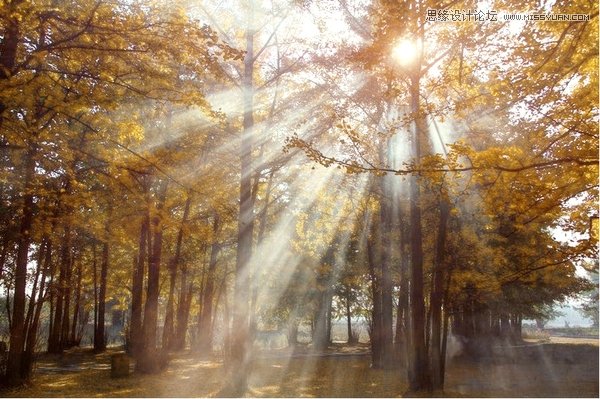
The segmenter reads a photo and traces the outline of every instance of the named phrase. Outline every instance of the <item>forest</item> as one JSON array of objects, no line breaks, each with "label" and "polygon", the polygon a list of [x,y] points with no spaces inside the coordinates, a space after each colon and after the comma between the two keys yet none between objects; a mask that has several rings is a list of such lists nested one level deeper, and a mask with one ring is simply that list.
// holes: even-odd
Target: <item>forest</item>
[{"label": "forest", "polygon": [[472,353],[487,353],[493,346],[521,344],[523,320],[551,319],[555,303],[587,294],[587,309],[597,315],[598,254],[598,3],[594,1],[272,0],[0,0],[0,338],[1,386],[18,387],[30,383],[38,357],[90,346],[95,354],[119,344],[132,360],[136,374],[158,375],[168,368],[173,352],[217,357],[227,375],[216,396],[248,395],[258,340],[280,334],[289,346],[304,346],[316,354],[332,345],[335,321],[343,322],[349,344],[367,336],[370,368],[390,371],[407,382],[407,392],[436,392],[444,389],[450,340],[458,341]]}]

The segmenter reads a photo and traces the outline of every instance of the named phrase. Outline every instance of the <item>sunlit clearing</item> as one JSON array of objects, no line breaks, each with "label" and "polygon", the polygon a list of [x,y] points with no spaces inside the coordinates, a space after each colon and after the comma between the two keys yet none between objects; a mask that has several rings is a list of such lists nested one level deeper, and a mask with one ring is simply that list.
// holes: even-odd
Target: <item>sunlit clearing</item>
[{"label": "sunlit clearing", "polygon": [[400,65],[405,66],[409,66],[415,63],[418,57],[419,50],[418,48],[418,44],[414,41],[406,39],[403,39],[397,42],[392,51],[392,56]]}]

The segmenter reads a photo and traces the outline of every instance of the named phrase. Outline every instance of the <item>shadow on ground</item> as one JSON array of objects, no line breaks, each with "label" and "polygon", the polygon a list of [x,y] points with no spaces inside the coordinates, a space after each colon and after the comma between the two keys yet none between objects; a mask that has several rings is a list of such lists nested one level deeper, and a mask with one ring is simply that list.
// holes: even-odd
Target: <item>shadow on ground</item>
[{"label": "shadow on ground", "polygon": [[[477,397],[598,397],[598,344],[547,343],[515,347],[506,347],[477,359],[459,356],[449,361],[444,396]],[[38,363],[35,375],[30,386],[15,390],[2,392],[1,396],[32,397],[200,397],[211,396],[218,392],[226,374],[222,363],[217,359],[199,359],[186,352],[173,354],[168,370],[158,375],[145,375],[133,374],[128,377],[117,379],[110,378],[110,352],[97,355],[85,350],[75,350],[60,356],[43,356]],[[382,371],[370,369],[370,359],[365,346],[346,348],[339,346],[330,348],[322,357],[302,347],[295,351],[272,351],[259,353],[251,368],[249,396],[264,397],[391,397],[400,395],[407,390],[405,370]]]}]

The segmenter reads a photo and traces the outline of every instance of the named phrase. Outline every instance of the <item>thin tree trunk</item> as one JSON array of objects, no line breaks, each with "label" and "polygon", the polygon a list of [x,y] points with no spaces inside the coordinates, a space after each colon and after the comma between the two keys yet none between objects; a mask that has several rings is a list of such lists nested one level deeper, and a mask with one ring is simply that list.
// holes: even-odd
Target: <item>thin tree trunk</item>
[{"label": "thin tree trunk", "polygon": [[48,331],[47,346],[47,350],[49,353],[52,341],[53,322],[54,316],[54,310],[55,304],[54,300],[55,294],[55,287],[54,280],[55,270],[54,261],[51,265],[49,285],[49,299]]},{"label": "thin tree trunk", "polygon": [[4,265],[5,265],[8,252],[8,248],[10,243],[9,236],[7,233],[3,238],[2,249],[0,253],[0,278],[1,280],[3,275]]},{"label": "thin tree trunk", "polygon": [[353,344],[355,343],[352,334],[351,310],[350,303],[350,288],[347,288],[347,290],[345,300],[345,306],[347,322],[347,327],[348,341],[347,339],[348,344]]},{"label": "thin tree trunk", "polygon": [[105,235],[102,250],[102,257],[100,275],[100,283],[98,297],[98,302],[97,323],[94,335],[94,352],[103,352],[106,348],[105,323],[106,301],[107,281],[107,277],[109,265],[110,249],[109,243],[110,233],[110,215],[109,215],[106,222],[105,229]]},{"label": "thin tree trunk", "polygon": [[98,282],[97,259],[97,251],[96,242],[94,239],[92,246],[92,258],[93,280],[93,289],[94,311],[93,329],[94,339],[97,330],[99,309],[98,308],[99,304],[98,303]]},{"label": "thin tree trunk", "polygon": [[327,346],[332,343],[332,309],[333,290],[331,289],[330,289],[326,298],[327,302],[327,325],[325,341],[327,344]]},{"label": "thin tree trunk", "polygon": [[[65,243],[63,238],[63,242],[61,245],[61,256],[59,261],[58,280],[54,288],[56,293],[55,298],[56,298],[52,328],[49,339],[48,350],[49,353],[61,353],[62,349],[60,337],[60,333],[62,330],[62,320],[64,299],[66,272],[64,262]],[[65,235],[67,234],[67,230],[65,227]]]},{"label": "thin tree trunk", "polygon": [[[25,349],[24,360],[22,368],[22,373],[25,379],[31,375],[35,352],[36,346],[37,336],[39,328],[39,322],[44,302],[48,289],[45,283],[48,273],[51,269],[52,258],[51,254],[52,248],[52,243],[49,238],[46,243],[46,247],[44,259],[44,264],[42,268],[42,275],[40,281],[37,300],[35,302],[35,308],[31,322],[28,329],[27,338]],[[33,300],[33,293],[32,295],[32,302]]]},{"label": "thin tree trunk", "polygon": [[441,385],[443,389],[445,379],[446,358],[447,350],[447,345],[449,325],[450,313],[448,310],[449,306],[449,297],[450,289],[452,281],[452,267],[450,267],[447,274],[446,281],[446,285],[444,295],[444,299],[443,332],[442,338],[441,361]]},{"label": "thin tree trunk", "polygon": [[6,384],[11,385],[19,385],[23,382],[22,367],[25,333],[26,284],[28,255],[31,238],[31,231],[34,217],[33,213],[34,199],[32,190],[35,171],[35,156],[37,152],[37,146],[30,145],[27,151],[24,162],[24,197],[20,222],[19,235],[17,243],[17,254],[15,266],[13,308],[10,329],[10,345],[6,368]]},{"label": "thin tree trunk", "polygon": [[392,224],[390,206],[389,202],[385,197],[385,188],[382,183],[382,196],[380,202],[380,216],[379,249],[381,252],[380,260],[381,278],[381,348],[382,368],[387,369],[394,368],[393,360],[393,310],[392,287],[392,280],[390,266],[390,253],[391,247],[389,238],[392,230]]},{"label": "thin tree trunk", "polygon": [[372,367],[378,369],[383,367],[382,358],[382,344],[381,307],[381,290],[380,281],[377,270],[376,263],[377,256],[374,242],[375,222],[371,221],[371,231],[367,239],[367,250],[368,262],[371,284],[371,289],[373,306],[372,311],[372,322],[370,335],[372,358]]},{"label": "thin tree trunk", "polygon": [[[37,294],[40,275],[42,272],[43,267],[43,263],[45,258],[46,249],[48,244],[48,238],[44,236],[38,250],[38,258],[36,263],[36,267],[32,289],[28,306],[27,307],[27,312],[25,320],[25,324],[26,338],[29,331],[33,316],[36,302],[35,298]],[[24,341],[27,342],[27,337]]]},{"label": "thin tree trunk", "polygon": [[165,319],[163,327],[162,346],[163,351],[171,350],[174,331],[174,302],[177,273],[177,267],[174,261],[172,259],[169,263],[169,289],[165,315]]},{"label": "thin tree trunk", "polygon": [[408,260],[409,256],[407,252],[407,233],[403,227],[401,230],[400,251],[401,256],[400,267],[400,282],[398,304],[395,343],[395,352],[397,361],[401,362],[403,366],[407,366],[407,360],[409,340],[407,336],[409,329],[409,279]]},{"label": "thin tree trunk", "polygon": [[[188,195],[186,200],[180,228],[177,236],[175,253],[169,265],[170,280],[169,292],[163,332],[163,340],[162,345],[164,349],[168,350],[174,348],[174,336],[175,332],[174,321],[174,301],[177,273],[179,267],[181,255],[181,251],[183,240],[184,229],[188,219],[191,202],[191,196]],[[182,292],[186,289],[186,285],[182,285],[179,290]]]},{"label": "thin tree trunk", "polygon": [[69,229],[65,239],[65,247],[66,249],[62,256],[65,267],[65,284],[63,287],[64,291],[64,301],[60,335],[60,342],[61,349],[65,349],[69,347],[70,317],[72,274],[72,262],[71,227],[68,225]]},{"label": "thin tree trunk", "polygon": [[81,294],[82,274],[82,262],[76,260],[77,264],[77,278],[75,296],[75,300],[73,314],[73,320],[71,328],[71,336],[70,340],[73,345],[79,346],[80,343],[77,339],[77,328],[79,320],[79,316],[81,308]]}]

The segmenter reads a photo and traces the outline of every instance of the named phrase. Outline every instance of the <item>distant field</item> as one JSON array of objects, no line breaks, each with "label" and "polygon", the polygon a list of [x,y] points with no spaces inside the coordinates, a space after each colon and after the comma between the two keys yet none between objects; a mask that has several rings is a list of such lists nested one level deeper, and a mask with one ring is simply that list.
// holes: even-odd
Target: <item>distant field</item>
[{"label": "distant field", "polygon": [[556,336],[577,337],[594,337],[598,338],[598,329],[591,327],[583,327],[579,328],[550,328],[544,329],[552,336]]}]

